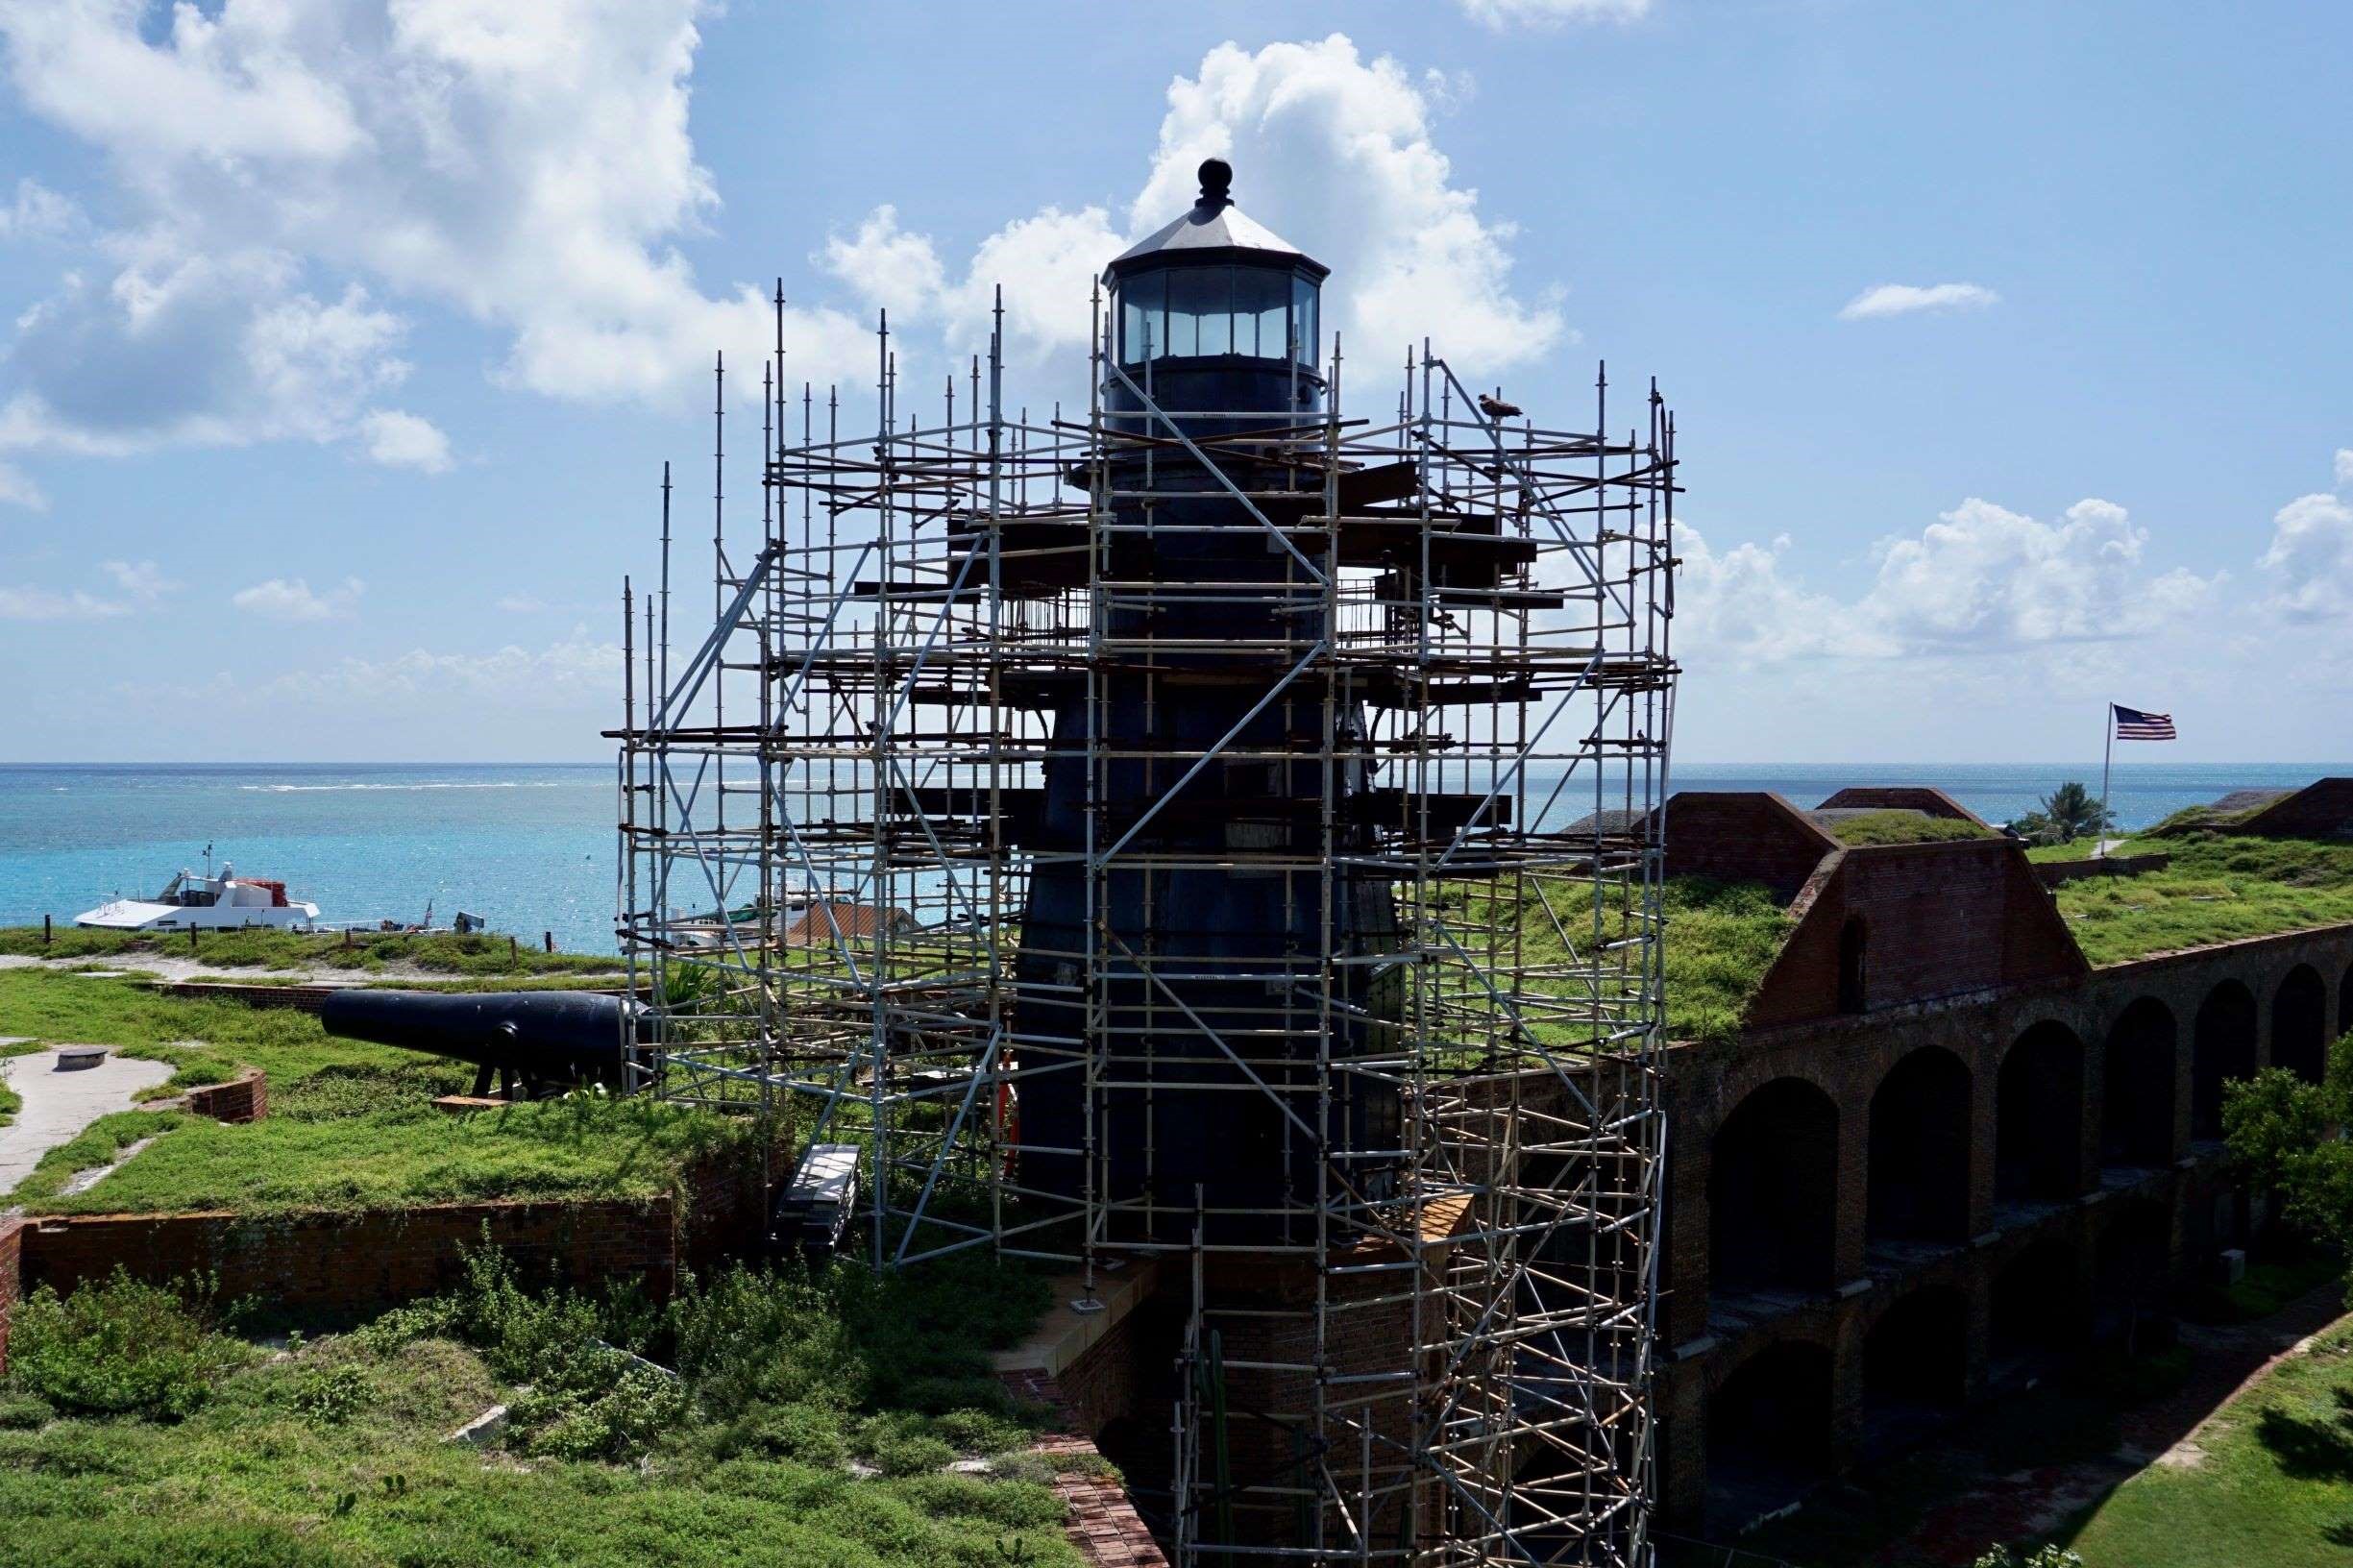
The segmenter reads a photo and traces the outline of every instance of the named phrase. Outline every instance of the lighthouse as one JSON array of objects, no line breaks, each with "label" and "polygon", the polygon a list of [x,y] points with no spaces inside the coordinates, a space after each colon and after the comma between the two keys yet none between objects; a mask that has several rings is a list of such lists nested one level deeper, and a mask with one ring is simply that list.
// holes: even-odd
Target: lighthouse
[{"label": "lighthouse", "polygon": [[1077,1073],[1039,1074],[1022,1089],[1023,1183],[1110,1209],[1114,1235],[1218,1243],[1282,1238],[1318,1200],[1316,1183],[1338,1178],[1369,1201],[1392,1188],[1400,1105],[1393,1083],[1331,1067],[1388,1046],[1381,975],[1347,963],[1394,945],[1397,919],[1385,876],[1339,863],[1369,845],[1365,796],[1373,778],[1360,698],[1326,659],[1340,566],[1338,538],[1321,520],[1338,475],[1326,459],[1330,371],[1318,316],[1329,269],[1235,207],[1228,164],[1211,159],[1193,208],[1109,263],[1101,418],[1116,454],[1098,471],[1089,629],[1099,657],[1056,696],[1017,971],[1017,1037],[1083,1041],[1101,1065],[1090,1090]]}]

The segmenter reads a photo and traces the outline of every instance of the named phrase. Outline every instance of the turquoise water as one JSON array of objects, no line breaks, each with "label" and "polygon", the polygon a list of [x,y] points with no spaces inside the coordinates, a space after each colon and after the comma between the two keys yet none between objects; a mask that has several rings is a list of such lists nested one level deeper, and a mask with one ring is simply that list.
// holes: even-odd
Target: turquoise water
[{"label": "turquoise water", "polygon": [[[460,908],[514,933],[551,931],[567,951],[612,950],[615,796],[612,768],[596,766],[0,766],[0,924],[69,917],[117,894],[153,894],[180,867],[203,868],[206,844],[246,874],[285,879],[294,896],[318,903],[328,921],[419,920],[429,902],[439,922]],[[2070,776],[2097,785],[2097,772],[2064,765],[1889,766],[1689,765],[1674,770],[1677,788],[1776,791],[1807,807],[1848,784],[1928,784],[1945,789],[1991,821],[2008,821]],[[2122,763],[2117,767],[2111,803],[2128,829],[2237,788],[2291,788],[2353,766]]]},{"label": "turquoise water", "polygon": [[116,894],[154,894],[181,867],[203,869],[207,843],[242,874],[284,879],[294,898],[317,903],[326,921],[419,920],[430,902],[437,924],[460,909],[485,917],[495,928],[531,935],[550,930],[566,950],[612,951],[616,799],[613,768],[583,766],[0,766],[0,924],[73,916]]}]

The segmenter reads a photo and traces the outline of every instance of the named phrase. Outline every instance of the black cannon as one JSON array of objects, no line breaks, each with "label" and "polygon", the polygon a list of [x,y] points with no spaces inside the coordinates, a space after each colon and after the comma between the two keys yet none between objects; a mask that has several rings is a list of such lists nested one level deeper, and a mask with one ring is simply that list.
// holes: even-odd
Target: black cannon
[{"label": "black cannon", "polygon": [[592,1082],[622,1088],[626,1048],[643,1036],[641,1004],[620,996],[576,992],[450,993],[354,989],[335,992],[324,1002],[319,1015],[327,1033],[473,1063],[477,1067],[474,1093],[487,1094],[495,1073],[503,1093],[533,1097]]}]

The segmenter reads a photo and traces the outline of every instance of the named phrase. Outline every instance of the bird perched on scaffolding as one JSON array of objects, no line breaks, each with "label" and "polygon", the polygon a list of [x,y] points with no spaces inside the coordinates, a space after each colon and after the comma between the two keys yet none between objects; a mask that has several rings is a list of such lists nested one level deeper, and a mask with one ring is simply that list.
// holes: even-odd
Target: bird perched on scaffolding
[{"label": "bird perched on scaffolding", "polygon": [[1486,393],[1481,393],[1477,399],[1477,404],[1483,413],[1493,419],[1508,418],[1521,416],[1523,411],[1519,406]]}]

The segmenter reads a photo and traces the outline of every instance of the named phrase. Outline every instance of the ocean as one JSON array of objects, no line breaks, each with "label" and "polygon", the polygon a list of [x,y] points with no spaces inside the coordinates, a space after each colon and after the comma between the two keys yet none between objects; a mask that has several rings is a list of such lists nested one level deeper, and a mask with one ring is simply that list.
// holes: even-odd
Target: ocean
[{"label": "ocean", "polygon": [[[0,924],[37,923],[44,914],[65,920],[114,894],[154,894],[180,868],[203,869],[207,845],[244,874],[285,879],[292,896],[320,904],[323,919],[339,923],[448,919],[461,909],[527,938],[550,931],[566,951],[613,950],[616,794],[611,764],[576,765],[0,765]],[[1848,784],[1924,784],[1941,788],[1997,824],[2030,809],[2041,796],[2071,776],[2097,786],[2097,770],[2076,765],[1838,765],[1679,764],[1672,774],[1675,788],[1775,791],[1806,807]],[[2238,788],[2293,788],[2353,765],[2175,765],[2119,762],[2110,802],[2128,830]]]}]

